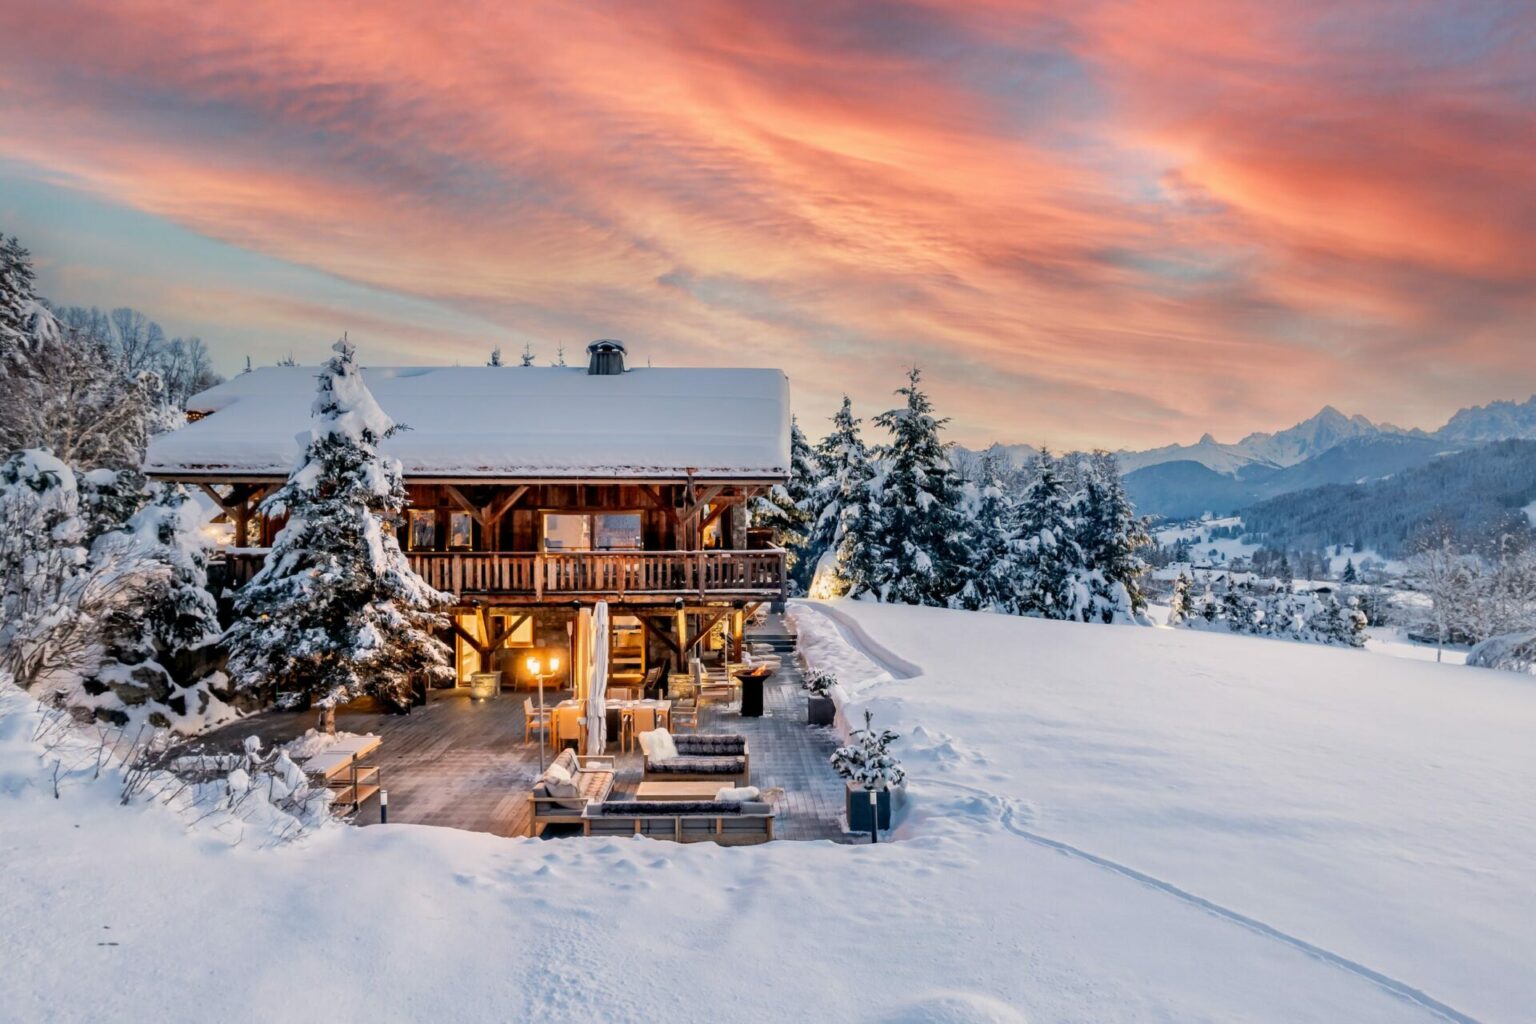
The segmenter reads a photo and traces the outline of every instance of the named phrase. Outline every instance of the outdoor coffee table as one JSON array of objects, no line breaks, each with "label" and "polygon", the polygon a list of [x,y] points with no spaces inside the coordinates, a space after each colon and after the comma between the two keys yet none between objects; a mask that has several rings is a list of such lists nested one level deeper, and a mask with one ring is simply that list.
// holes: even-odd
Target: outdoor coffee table
[{"label": "outdoor coffee table", "polygon": [[686,781],[642,781],[638,786],[635,795],[635,800],[648,802],[697,801],[712,801],[722,787],[722,783],[714,782]]}]

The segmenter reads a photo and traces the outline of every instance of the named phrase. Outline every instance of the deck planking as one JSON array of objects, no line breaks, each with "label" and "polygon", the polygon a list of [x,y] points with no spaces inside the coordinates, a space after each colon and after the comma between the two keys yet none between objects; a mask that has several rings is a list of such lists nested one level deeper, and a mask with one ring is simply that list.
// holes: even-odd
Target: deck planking
[{"label": "deck planking", "polygon": [[[380,766],[389,801],[389,822],[435,825],[506,836],[528,835],[528,793],[539,771],[538,740],[523,741],[523,702],[530,691],[505,691],[492,700],[476,702],[460,689],[432,691],[427,704],[406,715],[385,714],[361,702],[338,711],[337,730],[380,735],[382,747],[368,762]],[[698,733],[742,733],[749,738],[752,785],[785,791],[776,802],[775,836],[781,840],[851,840],[842,830],[843,784],[827,763],[837,741],[833,730],[806,726],[806,700],[798,667],[787,656],[781,670],[765,684],[765,716],[743,719],[735,707],[705,706],[700,713]],[[314,724],[313,713],[266,711],[208,734],[209,746],[236,750],[246,736],[258,735],[266,745],[293,740]],[[615,737],[607,744],[619,770],[615,796],[631,796],[642,775],[640,752],[621,752]],[[356,819],[362,826],[379,822],[377,797],[365,802]],[[545,836],[571,835],[575,827],[549,826]],[[552,705],[569,694],[546,690],[545,703]],[[554,755],[545,744],[545,759]]]}]

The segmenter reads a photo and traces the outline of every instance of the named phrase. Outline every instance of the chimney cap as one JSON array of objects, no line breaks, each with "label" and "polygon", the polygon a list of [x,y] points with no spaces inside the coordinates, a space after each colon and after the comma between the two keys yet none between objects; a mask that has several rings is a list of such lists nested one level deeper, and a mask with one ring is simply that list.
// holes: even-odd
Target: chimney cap
[{"label": "chimney cap", "polygon": [[590,343],[587,347],[588,354],[594,354],[600,352],[616,352],[627,355],[627,349],[621,341],[614,339],[599,339]]}]

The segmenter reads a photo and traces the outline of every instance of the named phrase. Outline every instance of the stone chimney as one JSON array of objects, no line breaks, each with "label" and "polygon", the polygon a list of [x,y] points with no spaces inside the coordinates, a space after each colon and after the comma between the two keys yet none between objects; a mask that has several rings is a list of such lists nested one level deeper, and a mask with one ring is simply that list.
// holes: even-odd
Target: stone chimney
[{"label": "stone chimney", "polygon": [[626,349],[622,342],[610,339],[602,339],[592,342],[587,348],[589,358],[588,375],[618,375],[624,373]]}]

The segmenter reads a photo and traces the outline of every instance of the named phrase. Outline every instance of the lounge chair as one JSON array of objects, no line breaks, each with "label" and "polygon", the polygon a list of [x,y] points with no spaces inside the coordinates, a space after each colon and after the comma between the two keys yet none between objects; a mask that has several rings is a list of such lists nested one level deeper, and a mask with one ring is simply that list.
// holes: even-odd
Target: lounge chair
[{"label": "lounge chair", "polygon": [[530,793],[529,837],[538,837],[546,826],[553,823],[578,824],[582,822],[582,811],[591,801],[604,801],[613,791],[615,777],[614,758],[604,756],[580,756],[568,750],[560,753],[535,783]]}]

